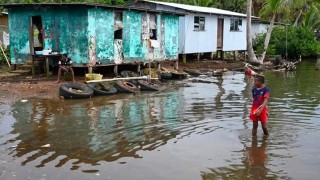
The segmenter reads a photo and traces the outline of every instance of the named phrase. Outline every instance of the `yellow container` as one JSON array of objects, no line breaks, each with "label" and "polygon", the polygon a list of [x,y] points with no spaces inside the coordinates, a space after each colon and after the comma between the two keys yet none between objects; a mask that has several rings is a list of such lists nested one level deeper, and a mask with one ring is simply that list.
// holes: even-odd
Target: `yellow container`
[{"label": "yellow container", "polygon": [[103,76],[104,75],[99,74],[95,74],[94,73],[90,74],[86,74],[85,77],[85,81],[96,80],[101,80]]}]

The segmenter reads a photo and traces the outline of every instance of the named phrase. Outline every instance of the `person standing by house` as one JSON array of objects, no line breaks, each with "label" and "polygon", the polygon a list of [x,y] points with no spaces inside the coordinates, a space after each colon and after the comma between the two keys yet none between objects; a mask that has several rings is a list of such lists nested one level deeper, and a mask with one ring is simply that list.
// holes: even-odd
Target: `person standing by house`
[{"label": "person standing by house", "polygon": [[258,121],[260,121],[262,126],[263,131],[265,135],[269,135],[268,129],[267,126],[268,110],[267,105],[269,97],[269,88],[264,85],[265,79],[264,77],[260,75],[256,75],[254,81],[254,88],[252,89],[253,101],[249,118],[253,121],[253,124],[252,135],[256,137],[258,125]]},{"label": "person standing by house", "polygon": [[58,65],[59,63],[58,77],[57,81],[54,83],[59,83],[61,78],[61,75],[62,71],[65,72],[65,73],[70,71],[72,78],[72,80],[75,84],[74,73],[72,66],[72,62],[71,59],[67,57],[67,54],[63,54],[61,60],[59,60]]}]

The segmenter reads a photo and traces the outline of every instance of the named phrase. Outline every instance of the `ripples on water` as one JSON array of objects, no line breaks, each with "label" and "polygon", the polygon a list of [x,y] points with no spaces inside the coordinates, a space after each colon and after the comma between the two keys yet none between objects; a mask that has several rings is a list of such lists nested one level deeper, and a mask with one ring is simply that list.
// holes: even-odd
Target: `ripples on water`
[{"label": "ripples on water", "polygon": [[120,94],[108,97],[96,97],[84,100],[65,100],[53,101],[33,99],[26,102],[19,101],[13,105],[0,104],[0,141],[1,145],[0,166],[0,177],[7,179],[134,179],[270,179],[280,179],[303,178],[312,179],[318,175],[317,165],[320,161],[317,151],[320,147],[316,140],[319,138],[319,72],[314,70],[312,63],[302,63],[297,71],[288,73],[274,72],[265,73],[266,83],[271,88],[271,98],[269,104],[270,113],[269,120],[270,137],[263,137],[260,128],[256,139],[251,136],[251,122],[247,117],[250,109],[252,81],[239,72],[228,72],[222,77],[208,77],[204,76],[164,83],[168,87],[164,92],[141,93],[136,95]]}]

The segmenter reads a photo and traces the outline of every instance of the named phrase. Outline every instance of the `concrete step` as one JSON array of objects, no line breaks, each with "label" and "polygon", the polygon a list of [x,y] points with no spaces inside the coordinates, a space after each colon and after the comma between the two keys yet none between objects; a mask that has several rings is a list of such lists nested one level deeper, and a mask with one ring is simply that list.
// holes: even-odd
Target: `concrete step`
[{"label": "concrete step", "polygon": [[[27,70],[32,69],[32,65],[26,64],[22,64],[24,65],[20,65],[16,67],[16,69],[23,70]],[[38,65],[37,64],[37,66],[38,66]],[[35,65],[35,67],[36,67],[36,66]]]},{"label": "concrete step", "polygon": [[[34,64],[35,73],[44,73],[44,64],[40,62],[38,62]],[[25,63],[27,64],[18,65],[16,68],[16,70],[21,70],[32,71],[32,64],[31,64]]]},{"label": "concrete step", "polygon": [[[36,65],[40,64],[44,64],[45,61],[34,61],[35,66]],[[24,64],[27,65],[32,65],[32,61],[28,61]]]},{"label": "concrete step", "polygon": [[25,75],[31,75],[32,73],[31,67],[30,69],[19,69],[8,72],[12,74]]},{"label": "concrete step", "polygon": [[3,72],[1,72],[0,75],[0,79],[4,78],[15,77],[22,75],[18,73]]}]

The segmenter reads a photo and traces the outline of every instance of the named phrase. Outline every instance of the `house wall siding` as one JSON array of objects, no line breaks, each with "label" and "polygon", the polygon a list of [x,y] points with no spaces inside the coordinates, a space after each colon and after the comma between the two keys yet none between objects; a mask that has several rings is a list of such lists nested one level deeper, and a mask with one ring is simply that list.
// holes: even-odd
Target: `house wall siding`
[{"label": "house wall siding", "polygon": [[170,60],[176,60],[178,57],[179,35],[178,24],[179,26],[179,16],[168,14],[156,14],[157,40],[160,46],[155,48],[151,47],[150,34],[150,12],[134,10],[123,10],[123,20],[122,39],[114,39],[114,21],[115,15],[113,10],[101,7],[73,6],[31,6],[9,8],[9,12],[10,16],[9,20],[10,36],[10,44],[11,62],[14,64],[22,64],[31,58],[30,42],[31,34],[31,24],[32,16],[41,16],[43,28],[44,50],[51,50],[67,54],[72,59],[74,66],[83,66],[87,64],[94,66],[98,62],[102,64],[114,64],[144,62]]},{"label": "house wall siding", "polygon": [[1,36],[0,40],[3,44],[3,37],[2,39],[3,32],[9,33],[8,32],[8,16],[7,14],[3,14],[1,15],[0,13],[0,38]]},{"label": "house wall siding", "polygon": [[3,14],[1,15],[0,13],[0,25],[7,26],[8,26],[8,15],[7,14]]},{"label": "house wall siding", "polygon": [[[217,16],[202,14],[190,14],[186,16],[185,17],[185,35],[181,38],[185,38],[185,42],[184,47],[179,47],[184,50],[181,51],[182,54],[194,53],[205,52],[212,52],[216,51],[217,47]],[[205,17],[205,30],[203,31],[195,31],[194,28],[194,17],[196,16],[201,16]]]},{"label": "house wall siding", "polygon": [[223,51],[231,51],[242,50],[246,50],[246,19],[242,19],[242,25],[240,31],[230,31],[230,17],[224,17],[224,23],[223,42]]},{"label": "house wall siding", "polygon": [[[179,13],[183,13],[188,14],[184,17],[180,17],[179,28],[179,54],[199,53],[208,52],[213,52],[217,51],[217,37],[218,15],[212,14],[207,14],[199,12],[192,12],[182,9],[160,4],[156,4],[156,10],[169,11]],[[242,22],[242,30],[235,32],[230,31],[230,16],[226,15],[219,15],[219,18],[224,18],[223,43],[222,51],[246,50],[246,19],[241,16]],[[205,21],[205,31],[194,31],[194,16],[204,16],[206,20]],[[136,7],[147,7],[152,8],[153,3],[144,2],[143,4],[136,3]],[[232,17],[235,18],[240,18],[238,17]]]},{"label": "house wall siding", "polygon": [[142,58],[142,41],[141,37],[142,29],[142,14],[137,11],[125,11],[123,15],[124,24],[123,33],[123,50],[124,58],[126,62],[140,61]]},{"label": "house wall siding", "polygon": [[29,57],[30,52],[29,33],[29,26],[30,22],[29,13],[26,15],[24,11],[20,8],[19,9],[11,10],[9,8],[9,20],[10,42],[10,55],[11,63],[16,64],[21,64],[25,62]]},{"label": "house wall siding", "polygon": [[14,64],[21,64],[30,59],[30,41],[29,37],[31,25],[32,16],[41,16],[42,20],[43,30],[44,50],[52,49],[53,51],[57,51],[61,53],[67,53],[74,63],[86,63],[88,58],[87,19],[87,11],[75,8],[54,8],[45,7],[28,9],[21,7],[22,8],[9,9],[9,20],[10,42],[10,52],[11,62]]},{"label": "house wall siding", "polygon": [[94,65],[98,62],[101,63],[114,63],[114,57],[113,59],[114,53],[114,13],[110,10],[99,8],[93,8],[88,10],[88,31],[89,45],[88,43],[89,49],[89,64]]},{"label": "house wall siding", "polygon": [[251,33],[253,40],[258,34],[262,34],[267,32],[268,24],[260,23],[252,23],[251,28]]},{"label": "house wall siding", "polygon": [[177,16],[169,15],[163,15],[163,16],[165,20],[165,49],[166,59],[177,59],[178,52],[179,46],[178,40],[179,38],[179,29],[177,28],[179,24],[179,19]]}]

